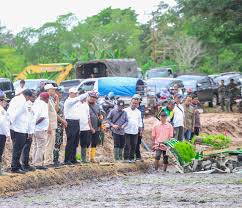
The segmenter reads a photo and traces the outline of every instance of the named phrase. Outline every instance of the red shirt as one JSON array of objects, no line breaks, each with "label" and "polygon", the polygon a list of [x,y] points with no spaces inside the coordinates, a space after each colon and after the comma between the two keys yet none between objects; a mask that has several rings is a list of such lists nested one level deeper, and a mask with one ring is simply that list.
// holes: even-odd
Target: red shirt
[{"label": "red shirt", "polygon": [[153,148],[156,149],[166,150],[167,149],[166,146],[162,145],[161,143],[162,143],[166,140],[173,138],[173,126],[168,122],[167,122],[164,124],[160,123],[155,125],[152,130],[152,136],[154,145]]}]

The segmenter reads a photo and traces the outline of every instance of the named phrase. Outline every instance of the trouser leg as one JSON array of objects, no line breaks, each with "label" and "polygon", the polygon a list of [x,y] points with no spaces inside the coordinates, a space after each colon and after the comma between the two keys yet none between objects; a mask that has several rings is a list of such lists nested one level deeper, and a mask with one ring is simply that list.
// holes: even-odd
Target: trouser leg
[{"label": "trouser leg", "polygon": [[179,141],[183,141],[184,135],[184,128],[181,126],[177,127],[175,127],[174,130],[174,138],[178,140]]},{"label": "trouser leg", "polygon": [[129,134],[125,134],[125,139],[124,154],[124,160],[129,160],[130,156],[131,142],[131,135]]},{"label": "trouser leg", "polygon": [[4,135],[0,135],[0,164],[2,161],[2,157],[5,147],[6,140],[6,136]]},{"label": "trouser leg", "polygon": [[23,146],[22,156],[21,161],[22,159],[22,164],[27,167],[29,166],[29,156],[32,143],[32,138],[30,139],[28,138],[25,143],[24,148]]},{"label": "trouser leg", "polygon": [[44,155],[47,142],[48,134],[46,131],[38,131],[40,132],[35,132],[34,143],[34,145],[36,145],[35,149],[36,151],[35,155],[34,153],[33,164],[36,166],[43,166],[44,159]]},{"label": "trouser leg", "polygon": [[99,137],[100,133],[101,132],[97,131],[93,134],[92,133],[91,140],[91,147],[90,156],[90,160],[94,162],[95,161],[96,151],[96,147],[99,142]]},{"label": "trouser leg", "polygon": [[45,165],[52,163],[53,159],[53,152],[55,143],[55,139],[56,129],[52,129],[50,134],[48,134],[47,139],[47,143],[45,149],[44,157],[44,161]]},{"label": "trouser leg", "polygon": [[21,168],[20,159],[23,148],[27,138],[27,134],[16,132],[15,132],[11,130],[11,135],[13,147],[12,154],[12,159],[11,168],[13,171]]},{"label": "trouser leg", "polygon": [[86,157],[87,151],[87,149],[90,145],[91,135],[91,131],[87,130],[89,131],[81,131],[80,134],[80,138],[81,152],[81,156],[82,162],[86,162],[87,161]]},{"label": "trouser leg", "polygon": [[131,138],[130,142],[131,141],[130,143],[131,145],[130,151],[130,155],[129,159],[132,160],[134,160],[135,153],[138,140],[138,134],[136,135],[132,135]]},{"label": "trouser leg", "polygon": [[142,139],[142,136],[139,135],[138,138],[138,140],[136,148],[136,159],[141,159],[140,147]]},{"label": "trouser leg", "polygon": [[113,133],[114,148],[113,153],[114,151],[114,158],[115,160],[119,160],[120,159],[119,156],[119,152],[120,144],[121,140],[120,135]]},{"label": "trouser leg", "polygon": [[63,128],[58,126],[57,130],[56,131],[56,137],[55,144],[53,152],[53,161],[54,163],[58,163],[59,161],[59,155],[61,146],[63,142]]},{"label": "trouser leg", "polygon": [[78,146],[79,140],[79,121],[77,120],[67,120],[68,125],[66,129],[67,139],[67,141],[65,149],[65,158],[64,162],[70,162],[74,160],[77,146]]},{"label": "trouser leg", "polygon": [[186,130],[184,134],[186,140],[190,141],[191,139],[191,130]]}]

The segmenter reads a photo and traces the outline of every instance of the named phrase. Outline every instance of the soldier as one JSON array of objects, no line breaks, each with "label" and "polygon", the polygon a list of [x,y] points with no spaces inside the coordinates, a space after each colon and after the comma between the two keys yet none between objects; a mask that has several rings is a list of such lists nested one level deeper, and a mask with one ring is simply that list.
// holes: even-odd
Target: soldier
[{"label": "soldier", "polygon": [[227,85],[228,99],[229,100],[228,105],[230,111],[233,112],[233,104],[235,104],[235,99],[237,95],[237,85],[234,81],[234,79],[230,79],[230,83]]},{"label": "soldier", "polygon": [[55,144],[53,152],[53,158],[54,166],[56,167],[60,166],[59,158],[59,154],[61,146],[63,143],[63,129],[66,128],[67,128],[67,121],[63,118],[64,116],[63,109],[64,111],[64,101],[62,100],[61,99],[64,92],[64,88],[61,86],[60,86],[56,89],[56,93],[60,101],[59,104],[59,108],[57,112],[57,124],[56,135]]},{"label": "soldier", "polygon": [[219,94],[220,104],[222,111],[226,110],[224,109],[226,96],[226,86],[224,84],[224,80],[221,80],[221,82],[218,90]]}]

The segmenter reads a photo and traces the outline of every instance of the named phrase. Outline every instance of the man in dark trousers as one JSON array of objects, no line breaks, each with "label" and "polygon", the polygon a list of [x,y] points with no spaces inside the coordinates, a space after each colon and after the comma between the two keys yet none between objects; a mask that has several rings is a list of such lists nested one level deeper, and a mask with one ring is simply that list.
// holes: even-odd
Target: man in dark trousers
[{"label": "man in dark trousers", "polygon": [[11,101],[9,105],[8,111],[7,111],[9,116],[11,127],[10,125],[11,132],[11,136],[13,147],[12,157],[11,170],[14,173],[25,173],[25,172],[22,168],[20,163],[20,159],[22,151],[27,139],[31,139],[32,132],[30,132],[29,125],[30,124],[27,105],[27,101],[29,101],[33,94],[31,90],[27,89],[26,89],[18,96],[14,97]]},{"label": "man in dark trousers", "polygon": [[67,143],[65,149],[65,156],[64,163],[68,165],[69,165],[77,163],[76,156],[76,150],[79,143],[79,138],[80,128],[79,123],[80,117],[81,117],[79,112],[80,108],[81,102],[85,97],[85,94],[78,96],[78,90],[75,88],[70,88],[69,91],[69,96],[65,102],[64,105],[64,115],[65,119],[67,122],[66,135],[67,133]]},{"label": "man in dark trousers", "polygon": [[114,144],[114,157],[115,161],[123,160],[123,150],[125,142],[124,131],[124,127],[126,126],[128,122],[127,113],[123,110],[124,108],[124,101],[122,100],[118,100],[117,105],[114,109],[111,110],[107,118],[107,120],[110,126],[112,133]]},{"label": "man in dark trousers", "polygon": [[142,132],[144,131],[144,121],[145,107],[146,106],[142,105],[142,97],[138,94],[134,96],[137,97],[139,99],[139,103],[137,109],[141,112],[142,126],[143,124],[142,131],[139,132],[137,145],[136,148],[136,159],[137,161],[142,160],[141,154],[140,151],[140,146],[142,142],[142,138],[143,136]]}]

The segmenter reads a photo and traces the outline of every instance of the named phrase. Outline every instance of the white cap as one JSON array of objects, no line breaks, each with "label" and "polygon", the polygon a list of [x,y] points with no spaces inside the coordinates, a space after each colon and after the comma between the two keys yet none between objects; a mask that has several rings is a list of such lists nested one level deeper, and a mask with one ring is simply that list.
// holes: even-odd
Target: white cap
[{"label": "white cap", "polygon": [[77,88],[73,87],[69,89],[69,93],[78,93],[78,92]]},{"label": "white cap", "polygon": [[45,90],[53,89],[57,89],[57,87],[55,87],[51,84],[46,84],[44,87]]}]

